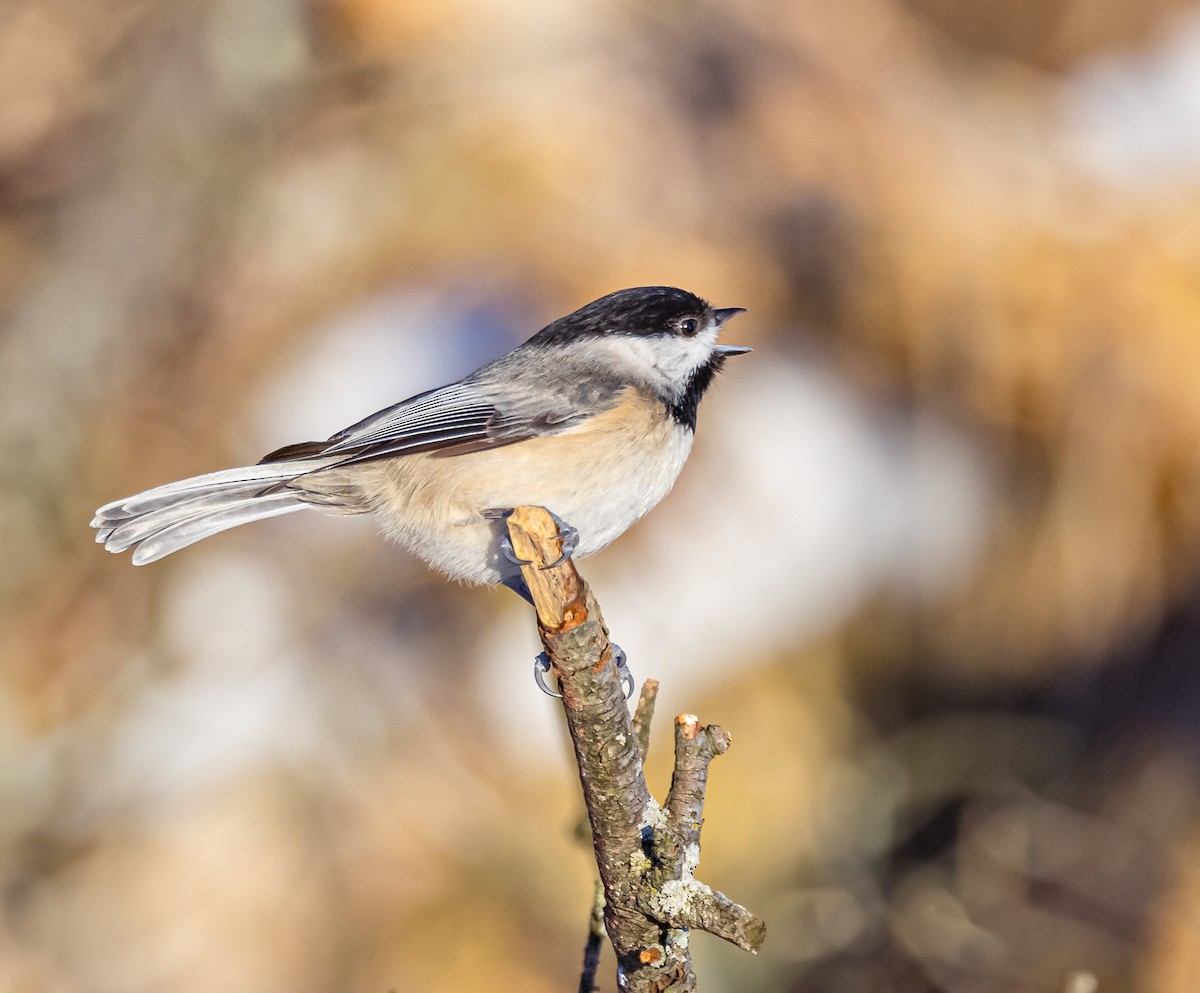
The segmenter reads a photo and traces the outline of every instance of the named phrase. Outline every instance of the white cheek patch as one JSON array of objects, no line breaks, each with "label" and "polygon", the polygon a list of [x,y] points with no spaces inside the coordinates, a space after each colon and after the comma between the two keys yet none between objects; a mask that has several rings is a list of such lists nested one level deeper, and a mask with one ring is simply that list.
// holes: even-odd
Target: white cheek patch
[{"label": "white cheek patch", "polygon": [[655,343],[655,350],[658,357],[657,366],[667,379],[680,386],[687,381],[694,372],[708,361],[712,354],[716,341],[716,330],[705,329],[692,338],[673,336],[658,338]]},{"label": "white cheek patch", "polygon": [[621,336],[605,339],[605,343],[612,351],[614,360],[622,366],[657,375],[661,388],[668,393],[675,393],[683,388],[693,373],[710,359],[717,340],[717,329],[706,328],[692,338],[670,335],[642,336]]}]

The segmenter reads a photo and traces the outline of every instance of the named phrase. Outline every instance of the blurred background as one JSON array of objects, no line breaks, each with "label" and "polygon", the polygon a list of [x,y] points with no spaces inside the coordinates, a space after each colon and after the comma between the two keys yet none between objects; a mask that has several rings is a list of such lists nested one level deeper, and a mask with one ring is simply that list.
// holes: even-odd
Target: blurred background
[{"label": "blurred background", "polygon": [[702,411],[697,447],[678,487],[648,519],[583,567],[636,674],[664,681],[648,774],[660,798],[669,777],[670,715],[687,710],[729,729],[736,747],[713,767],[701,877],[767,918],[771,933],[757,959],[701,935],[692,943],[705,990],[800,993],[1194,993],[1200,983],[1200,11],[1178,0],[887,0],[517,4],[470,0],[2,0],[0,31],[0,991],[47,993],[567,990],[577,986],[594,866],[575,839],[579,791],[556,707],[532,686],[533,620],[509,592],[456,587],[376,537],[371,522],[300,514],[227,533],[142,570],[95,547],[87,523],[97,505],[166,481],[249,461],[286,443],[326,436],[383,405],[455,378],[590,299],[622,286],[671,283],[748,312],[725,335],[756,350],[731,365]]}]

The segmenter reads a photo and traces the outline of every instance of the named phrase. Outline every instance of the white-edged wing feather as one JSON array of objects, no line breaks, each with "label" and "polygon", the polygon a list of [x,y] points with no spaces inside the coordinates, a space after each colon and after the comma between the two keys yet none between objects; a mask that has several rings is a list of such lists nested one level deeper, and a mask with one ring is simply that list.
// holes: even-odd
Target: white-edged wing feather
[{"label": "white-edged wing feather", "polygon": [[562,430],[584,417],[563,401],[547,404],[543,395],[538,402],[530,402],[514,390],[512,400],[498,401],[495,392],[473,383],[461,382],[422,394],[379,412],[332,436],[320,452],[320,459],[342,456],[333,464],[340,466],[422,452],[439,452],[450,455],[513,443],[543,434]]}]

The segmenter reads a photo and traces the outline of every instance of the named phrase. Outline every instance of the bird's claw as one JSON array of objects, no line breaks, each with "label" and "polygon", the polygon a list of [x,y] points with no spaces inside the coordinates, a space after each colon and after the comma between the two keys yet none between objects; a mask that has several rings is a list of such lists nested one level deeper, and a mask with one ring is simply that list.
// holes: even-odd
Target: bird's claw
[{"label": "bird's claw", "polygon": [[506,530],[502,535],[500,541],[500,550],[501,554],[508,562],[519,567],[526,566],[532,564],[532,560],[524,559],[518,556],[515,552],[509,535]]},{"label": "bird's claw", "polygon": [[618,669],[622,688],[626,701],[631,698],[635,689],[634,678],[627,664],[627,654],[618,644],[612,643],[613,659]]},{"label": "bird's claw", "polygon": [[[627,665],[627,656],[624,650],[614,642],[611,646],[613,660],[619,672],[621,685],[626,701],[632,697],[635,687],[634,679]],[[546,679],[547,674],[551,673],[552,665],[547,653],[542,652],[535,658],[534,667],[534,676],[536,685],[545,695],[556,698],[561,699],[562,695],[552,689]]]},{"label": "bird's claw", "polygon": [[550,688],[546,680],[546,675],[551,672],[552,666],[548,654],[543,652],[536,656],[534,664],[534,676],[537,687],[547,696],[561,699],[562,695]]},{"label": "bird's claw", "polygon": [[558,528],[557,538],[561,541],[561,555],[553,562],[539,568],[547,570],[557,567],[572,556],[578,547],[580,539],[579,533],[576,528],[550,512],[551,516]]}]

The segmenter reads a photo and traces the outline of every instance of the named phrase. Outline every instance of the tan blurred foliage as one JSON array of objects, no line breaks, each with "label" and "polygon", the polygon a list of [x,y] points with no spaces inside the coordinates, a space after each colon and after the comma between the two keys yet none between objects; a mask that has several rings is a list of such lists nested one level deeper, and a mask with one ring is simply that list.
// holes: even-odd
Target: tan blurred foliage
[{"label": "tan blurred foliage", "polygon": [[[530,695],[527,650],[495,635],[528,620],[501,595],[452,587],[346,522],[271,522],[138,571],[94,548],[84,527],[95,505],[157,483],[245,460],[300,437],[267,436],[264,423],[331,432],[365,413],[279,382],[351,336],[364,306],[382,300],[399,384],[411,369],[455,376],[591,297],[627,284],[673,282],[751,312],[737,332],[758,349],[721,384],[679,493],[602,561],[583,565],[623,642],[607,596],[634,590],[648,616],[690,578],[754,575],[709,548],[691,507],[732,503],[762,530],[761,554],[843,593],[842,607],[812,622],[802,599],[738,629],[778,589],[726,588],[730,611],[674,610],[711,643],[745,645],[719,674],[688,657],[663,694],[732,732],[736,747],[713,768],[704,877],[769,918],[769,944],[758,960],[696,942],[706,989],[895,993],[1185,991],[1197,985],[1200,567],[1200,176],[1187,58],[1200,59],[1183,3],[816,2],[509,4],[383,0],[9,0],[0,6],[0,545],[0,768],[0,987],[2,991],[569,989],[587,925],[590,862],[571,835],[577,801],[561,737],[504,715]],[[837,551],[813,558],[772,507],[804,519],[839,467],[813,469],[787,419],[816,376],[853,399],[884,453],[934,423],[961,445],[931,452],[949,477],[979,479],[984,511],[956,573],[927,589],[919,541],[884,578],[878,563],[846,580]],[[948,530],[963,510],[888,475],[861,492],[861,530],[895,503]],[[723,442],[719,432],[756,398],[778,414]],[[667,755],[657,735],[649,768],[660,793]],[[755,471],[772,480],[773,502],[754,504]],[[657,658],[633,651],[635,673],[656,675]],[[446,323],[413,329],[405,318],[434,313]]]}]

